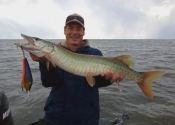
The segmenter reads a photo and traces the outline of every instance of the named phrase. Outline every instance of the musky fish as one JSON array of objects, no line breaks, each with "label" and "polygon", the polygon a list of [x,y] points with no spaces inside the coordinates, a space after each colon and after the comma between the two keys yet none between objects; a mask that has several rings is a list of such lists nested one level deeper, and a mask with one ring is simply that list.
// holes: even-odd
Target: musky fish
[{"label": "musky fish", "polygon": [[[88,55],[79,54],[69,51],[60,45],[55,44],[45,40],[35,37],[31,37],[21,34],[22,37],[29,43],[20,43],[15,44],[23,47],[23,49],[29,52],[32,52],[36,51],[39,54],[35,53],[35,55],[39,57],[44,56],[51,62],[53,66],[57,66],[73,74],[74,74],[86,77],[87,81],[92,88],[95,84],[95,81],[93,77],[98,75],[103,74],[110,72],[114,73],[117,76],[123,76],[128,77],[134,80],[139,86],[145,94],[147,96],[151,99],[153,98],[153,92],[152,85],[153,81],[154,81],[166,73],[164,72],[159,71],[143,72],[139,72],[135,71],[129,67],[133,66],[133,62],[130,56],[128,55],[121,56],[112,58],[104,57],[100,56]],[[24,46],[29,45],[30,45],[29,49]],[[118,79],[116,82],[119,83]],[[33,47],[32,51],[31,50]]]}]

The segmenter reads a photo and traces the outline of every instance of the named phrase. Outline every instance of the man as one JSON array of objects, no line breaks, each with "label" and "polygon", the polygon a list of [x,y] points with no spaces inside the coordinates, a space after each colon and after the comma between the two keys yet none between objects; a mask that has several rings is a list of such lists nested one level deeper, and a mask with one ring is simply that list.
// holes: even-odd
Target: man
[{"label": "man", "polygon": [[[103,74],[95,77],[96,85],[91,88],[87,82],[85,77],[75,75],[67,72],[58,67],[51,67],[50,71],[47,70],[46,66],[46,59],[37,57],[30,53],[32,59],[39,62],[41,75],[41,80],[44,87],[52,87],[52,89],[46,103],[44,108],[45,112],[44,118],[40,121],[39,125],[98,125],[100,108],[99,110],[99,96],[98,87],[108,86],[109,85],[116,81],[117,77],[113,74],[109,72],[110,73]],[[67,17],[65,24],[64,33],[66,38],[65,42],[61,43],[62,47],[63,47],[73,52],[78,53],[90,55],[97,55],[102,56],[102,52],[97,49],[90,47],[88,41],[82,39],[85,34],[84,20],[83,17],[77,14],[72,14]]]}]

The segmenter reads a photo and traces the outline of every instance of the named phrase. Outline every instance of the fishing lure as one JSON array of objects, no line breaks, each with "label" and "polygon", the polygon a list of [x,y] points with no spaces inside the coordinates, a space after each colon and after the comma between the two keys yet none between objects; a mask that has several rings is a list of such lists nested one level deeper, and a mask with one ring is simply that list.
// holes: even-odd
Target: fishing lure
[{"label": "fishing lure", "polygon": [[28,93],[28,98],[29,96],[29,92],[31,88],[33,81],[33,79],[31,71],[27,58],[26,59],[25,54],[22,48],[21,46],[22,51],[23,51],[22,66],[22,76],[21,80],[22,90],[22,92],[24,87]]}]

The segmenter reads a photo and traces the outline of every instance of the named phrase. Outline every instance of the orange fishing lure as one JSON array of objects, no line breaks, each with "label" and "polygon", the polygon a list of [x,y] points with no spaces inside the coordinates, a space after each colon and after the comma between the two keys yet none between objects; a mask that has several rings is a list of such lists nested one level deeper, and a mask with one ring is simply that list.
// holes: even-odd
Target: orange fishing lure
[{"label": "orange fishing lure", "polygon": [[[23,56],[22,61],[22,79],[21,77],[22,91],[24,86],[25,89],[28,93],[28,95],[31,88],[33,81],[33,79],[31,71],[27,58],[24,56]],[[24,55],[24,51],[23,54]]]},{"label": "orange fishing lure", "polygon": [[21,81],[23,85],[26,90],[26,91],[30,91],[33,81],[33,80],[30,68],[26,57],[23,57],[22,60],[22,81]]}]

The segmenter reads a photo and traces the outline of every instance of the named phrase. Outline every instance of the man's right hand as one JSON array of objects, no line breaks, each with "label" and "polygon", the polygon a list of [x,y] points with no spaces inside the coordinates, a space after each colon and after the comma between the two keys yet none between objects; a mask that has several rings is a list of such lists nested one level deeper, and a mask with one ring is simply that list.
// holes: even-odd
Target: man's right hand
[{"label": "man's right hand", "polygon": [[39,62],[43,64],[44,65],[46,65],[46,60],[48,60],[44,57],[38,57],[31,53],[29,53],[33,61]]},{"label": "man's right hand", "polygon": [[[34,61],[38,62],[42,64],[49,70],[49,69],[53,69],[55,66],[54,67],[50,61],[48,62],[46,61],[48,61],[44,56],[42,57],[38,57],[31,53],[29,53],[33,61]],[[46,62],[48,63],[50,64],[46,64]]]}]

